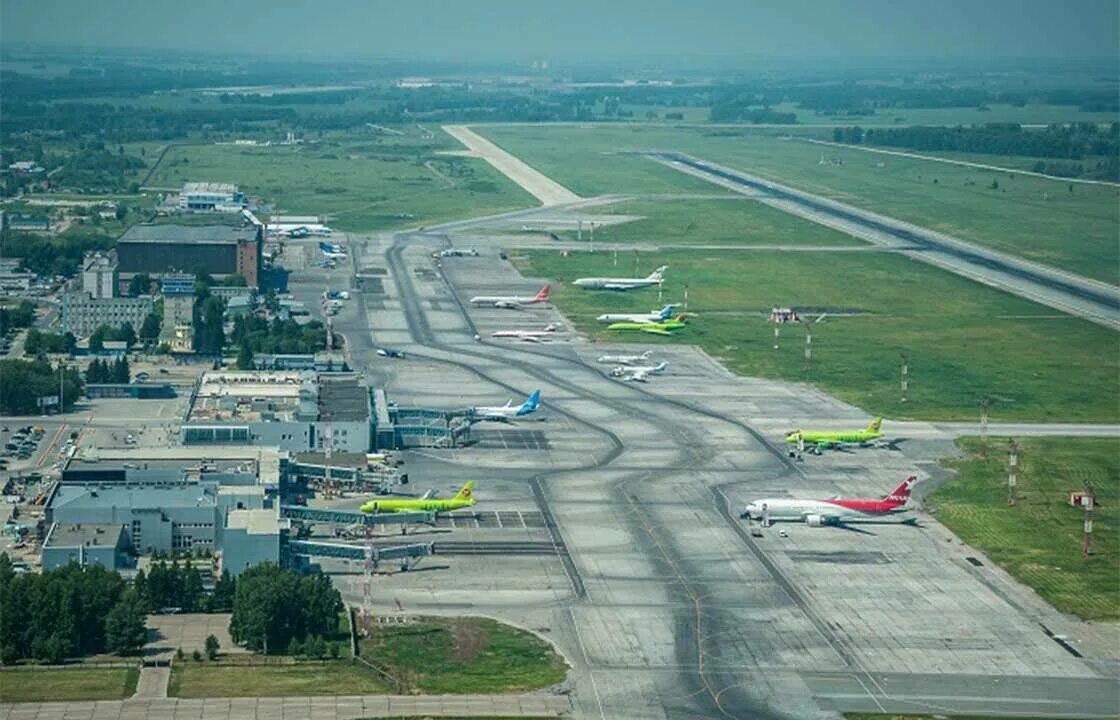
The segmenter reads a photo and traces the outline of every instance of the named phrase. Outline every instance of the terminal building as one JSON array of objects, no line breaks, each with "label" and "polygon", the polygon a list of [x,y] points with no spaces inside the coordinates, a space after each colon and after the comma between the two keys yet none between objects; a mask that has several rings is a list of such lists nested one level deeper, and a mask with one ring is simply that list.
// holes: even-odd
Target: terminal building
[{"label": "terminal building", "polygon": [[61,326],[63,332],[69,332],[79,337],[89,336],[101,325],[118,328],[127,322],[138,332],[147,316],[154,310],[154,301],[151,296],[127,297],[94,297],[83,290],[62,293],[61,306]]},{"label": "terminal building", "polygon": [[258,287],[260,278],[263,229],[257,226],[236,227],[228,225],[214,225],[196,226],[167,224],[145,225],[141,224],[132,226],[117,242],[120,284],[128,283],[135,274],[144,273],[157,277],[204,272],[219,280],[235,274],[243,275],[249,287]]},{"label": "terminal building", "polygon": [[60,568],[72,562],[82,566],[100,565],[109,570],[124,570],[132,567],[132,548],[126,524],[121,523],[63,523],[50,526],[42,548],[41,564],[44,571]]},{"label": "terminal building", "polygon": [[184,212],[208,212],[227,213],[240,212],[247,204],[245,196],[239,191],[236,185],[220,183],[191,182],[185,183],[179,195],[179,211]]},{"label": "terminal building", "polygon": [[193,391],[180,432],[182,445],[236,444],[274,447],[291,452],[327,451],[363,453],[370,451],[372,433],[370,392],[356,374],[317,374],[312,372],[238,371],[214,371],[204,373]]}]

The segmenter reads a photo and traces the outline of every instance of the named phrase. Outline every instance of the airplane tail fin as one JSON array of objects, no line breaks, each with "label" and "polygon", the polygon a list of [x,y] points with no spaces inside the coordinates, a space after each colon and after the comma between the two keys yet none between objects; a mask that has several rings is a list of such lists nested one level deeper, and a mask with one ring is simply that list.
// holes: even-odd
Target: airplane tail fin
[{"label": "airplane tail fin", "polygon": [[669,319],[672,315],[675,305],[670,304],[663,307],[663,308],[658,315],[659,319],[663,321]]},{"label": "airplane tail fin", "polygon": [[534,302],[542,302],[547,300],[549,296],[551,288],[551,284],[546,284],[534,297]]},{"label": "airplane tail fin", "polygon": [[883,499],[885,500],[904,504],[909,500],[911,493],[911,487],[916,480],[916,476],[909,476]]},{"label": "airplane tail fin", "polygon": [[475,486],[475,482],[473,480],[467,482],[458,492],[453,499],[460,500],[466,500],[472,503],[474,502],[473,495],[473,490]]},{"label": "airplane tail fin", "polygon": [[517,414],[522,415],[528,414],[534,411],[539,407],[541,394],[539,389],[533,392],[520,407]]},{"label": "airplane tail fin", "polygon": [[667,361],[660,362],[655,368],[655,372],[659,373],[664,371],[668,368],[669,364]]},{"label": "airplane tail fin", "polygon": [[647,350],[642,353],[639,357],[644,360],[649,358],[652,354],[652,350]]},{"label": "airplane tail fin", "polygon": [[660,281],[663,279],[663,275],[664,271],[668,269],[668,266],[661,266],[655,270],[646,278],[647,280]]},{"label": "airplane tail fin", "polygon": [[879,432],[881,427],[882,419],[881,417],[875,417],[869,424],[866,430],[870,432]]}]

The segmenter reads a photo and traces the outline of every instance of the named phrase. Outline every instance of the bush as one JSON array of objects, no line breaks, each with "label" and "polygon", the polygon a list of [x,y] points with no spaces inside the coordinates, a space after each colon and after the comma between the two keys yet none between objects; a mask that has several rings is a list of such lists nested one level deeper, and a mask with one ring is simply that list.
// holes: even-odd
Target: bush
[{"label": "bush", "polygon": [[201,662],[202,658],[202,655],[199,650],[195,649],[192,653],[192,659],[197,662]]}]

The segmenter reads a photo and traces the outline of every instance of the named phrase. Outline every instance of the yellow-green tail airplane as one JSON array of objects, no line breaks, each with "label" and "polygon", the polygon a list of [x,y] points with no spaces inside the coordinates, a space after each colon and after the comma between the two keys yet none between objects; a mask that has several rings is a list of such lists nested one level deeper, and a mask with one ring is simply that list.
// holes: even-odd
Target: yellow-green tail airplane
[{"label": "yellow-green tail airplane", "polygon": [[374,499],[362,505],[360,511],[366,513],[425,512],[445,512],[471,506],[476,502],[473,496],[474,481],[468,481],[454,497],[446,499],[435,498],[431,491],[420,498],[414,499]]},{"label": "yellow-green tail airplane", "polygon": [[819,452],[820,450],[841,447],[846,444],[858,444],[865,443],[875,440],[881,436],[880,430],[882,417],[875,417],[864,430],[856,431],[804,431],[798,430],[789,433],[786,438],[786,443],[795,444],[802,440],[806,446],[811,446]]},{"label": "yellow-green tail airplane", "polygon": [[667,335],[671,335],[673,331],[686,327],[686,319],[684,315],[680,315],[675,318],[662,321],[636,322],[616,322],[607,326],[607,330],[635,330],[652,334]]}]

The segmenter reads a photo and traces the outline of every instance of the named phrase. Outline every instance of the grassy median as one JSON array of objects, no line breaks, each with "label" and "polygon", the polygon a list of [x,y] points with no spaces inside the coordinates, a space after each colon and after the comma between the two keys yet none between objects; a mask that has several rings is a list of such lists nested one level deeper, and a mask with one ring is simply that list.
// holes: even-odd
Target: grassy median
[{"label": "grassy median", "polygon": [[173,665],[168,694],[173,697],[191,698],[220,697],[365,695],[390,693],[393,689],[371,669],[348,661],[298,662],[291,664],[247,664],[198,662],[178,661]]},{"label": "grassy median", "polygon": [[[1024,439],[1017,441],[1020,449],[1016,502],[1012,508],[1007,505],[1008,440],[990,438],[988,457],[979,457],[979,439],[970,438],[959,441],[966,457],[945,462],[959,474],[929,498],[939,521],[1025,584],[1033,588],[1059,611],[1072,613],[1088,620],[1120,620],[1120,580],[1117,575],[1120,557],[1120,441],[1113,439],[1067,438]],[[1086,481],[1092,482],[1098,505],[1094,512],[1094,555],[1082,557],[1083,511],[1068,504],[1070,492],[1081,491]]]},{"label": "grassy median", "polygon": [[55,667],[34,666],[0,670],[0,701],[8,703],[31,702],[121,700],[134,694],[139,676],[139,668]]}]

